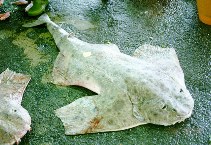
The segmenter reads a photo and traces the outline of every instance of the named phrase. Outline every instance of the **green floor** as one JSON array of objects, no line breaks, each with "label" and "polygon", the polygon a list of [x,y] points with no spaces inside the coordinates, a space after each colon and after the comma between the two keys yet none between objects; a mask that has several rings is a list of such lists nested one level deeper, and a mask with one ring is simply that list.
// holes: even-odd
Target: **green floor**
[{"label": "green floor", "polygon": [[62,122],[54,115],[54,110],[68,104],[76,99],[86,95],[92,95],[94,92],[78,87],[62,87],[51,84],[48,79],[52,69],[54,61],[58,53],[57,47],[48,31],[44,25],[34,28],[23,28],[21,25],[36,18],[27,17],[24,11],[24,6],[19,7],[10,5],[11,0],[6,0],[4,6],[0,8],[0,12],[11,11],[11,17],[5,21],[0,21],[0,72],[4,71],[6,68],[26,74],[30,74],[32,78],[26,90],[22,104],[29,112],[32,118],[32,131],[23,138],[20,145],[70,145],[74,144],[78,145],[131,145],[135,144],[140,145],[172,145],[176,144],[181,145],[206,145],[210,143],[211,129],[211,26],[204,25],[198,20],[195,0],[155,0],[113,0],[103,3],[99,0],[52,0],[48,8],[48,13],[55,22],[60,23],[60,26],[70,32],[74,32],[75,36],[85,41],[95,43],[106,43],[111,42],[117,44],[123,53],[132,54],[137,47],[143,44],[149,44],[175,48],[185,75],[186,84],[195,101],[195,106],[192,116],[184,122],[173,126],[166,127],[154,125],[145,125],[123,131],[72,136],[65,136]]}]

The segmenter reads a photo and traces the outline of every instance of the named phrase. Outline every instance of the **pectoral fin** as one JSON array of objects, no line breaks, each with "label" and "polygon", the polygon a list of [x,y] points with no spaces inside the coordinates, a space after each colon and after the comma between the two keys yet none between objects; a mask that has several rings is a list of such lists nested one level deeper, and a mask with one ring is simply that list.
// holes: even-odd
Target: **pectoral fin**
[{"label": "pectoral fin", "polygon": [[98,95],[94,96],[89,96],[81,98],[77,100],[66,106],[56,110],[55,112],[57,117],[59,117],[62,121],[64,125],[65,129],[65,134],[68,135],[72,135],[90,133],[100,132],[115,131],[122,130],[130,128],[137,126],[141,124],[145,124],[134,117],[132,109],[132,105],[128,97],[126,97],[123,95],[114,97],[114,96],[101,95]]},{"label": "pectoral fin", "polygon": [[179,63],[179,61],[175,51],[173,48],[162,48],[158,46],[154,46],[146,44],[141,46],[138,49],[137,48],[132,56],[140,59],[144,62],[142,63],[148,63],[153,66],[154,66],[153,68],[160,72],[161,71],[165,74],[172,77],[172,78],[185,87],[183,84],[184,80],[184,75]]},{"label": "pectoral fin", "polygon": [[93,119],[97,117],[98,111],[95,104],[93,100],[88,97],[84,97],[86,98],[81,98],[68,105],[56,110],[55,112],[57,117],[59,117],[62,121],[65,128],[65,134],[69,135],[82,134],[86,133],[91,127],[91,123]]}]

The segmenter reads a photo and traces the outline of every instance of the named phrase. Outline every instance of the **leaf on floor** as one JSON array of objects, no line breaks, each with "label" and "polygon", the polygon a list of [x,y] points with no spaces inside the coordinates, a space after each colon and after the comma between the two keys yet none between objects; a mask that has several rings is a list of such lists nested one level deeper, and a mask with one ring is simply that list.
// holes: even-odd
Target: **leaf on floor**
[{"label": "leaf on floor", "polygon": [[3,5],[4,1],[5,0],[0,0],[0,6]]},{"label": "leaf on floor", "polygon": [[6,19],[10,16],[10,12],[5,12],[7,13],[0,14],[0,20],[5,20]]},{"label": "leaf on floor", "polygon": [[12,2],[12,4],[19,5],[24,5],[28,4],[28,1],[24,0],[17,0],[19,1]]}]

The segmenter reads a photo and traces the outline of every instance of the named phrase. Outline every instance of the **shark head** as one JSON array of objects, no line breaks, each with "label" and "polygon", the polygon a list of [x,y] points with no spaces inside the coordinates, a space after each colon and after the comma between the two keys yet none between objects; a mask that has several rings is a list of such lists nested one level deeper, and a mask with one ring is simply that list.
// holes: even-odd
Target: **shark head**
[{"label": "shark head", "polygon": [[184,121],[185,119],[190,117],[193,109],[194,103],[192,98],[191,97],[190,93],[186,90],[180,89],[182,90],[178,90],[178,92],[171,93],[170,92],[171,96],[157,96],[158,94],[154,94],[154,95],[158,97],[148,101],[150,102],[151,100],[151,103],[147,104],[148,103],[144,104],[145,107],[149,107],[148,111],[145,117],[148,122],[151,123],[156,124],[165,125],[165,126],[174,124],[178,122]]},{"label": "shark head", "polygon": [[141,84],[135,85],[134,82],[130,85],[127,85],[133,107],[133,112],[134,116],[142,122],[145,123],[150,123],[154,124],[165,125],[165,126],[174,124],[178,122],[184,121],[185,119],[190,117],[193,109],[194,103],[194,102],[189,92],[184,85],[179,85],[181,84],[172,79],[165,79],[157,81],[154,78],[151,82],[149,78],[149,80],[144,82],[138,82]]}]

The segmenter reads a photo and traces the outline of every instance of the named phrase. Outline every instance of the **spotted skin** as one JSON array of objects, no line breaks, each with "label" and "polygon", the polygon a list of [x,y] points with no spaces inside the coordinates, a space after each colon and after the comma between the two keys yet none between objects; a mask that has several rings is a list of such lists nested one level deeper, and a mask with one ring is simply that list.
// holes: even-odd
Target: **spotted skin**
[{"label": "spotted skin", "polygon": [[21,106],[22,97],[25,89],[30,79],[30,76],[25,75],[14,72],[8,69],[6,70],[0,74],[0,144],[3,145],[11,145],[15,143],[19,143],[21,138],[32,128],[30,128],[31,122],[31,118],[29,115],[28,111]]},{"label": "spotted skin", "polygon": [[94,96],[86,96],[76,100],[68,105],[58,109],[54,112],[61,119],[64,125],[66,135],[72,135],[90,133],[122,130],[149,123],[168,126],[180,122],[191,116],[194,104],[193,100],[185,85],[184,75],[179,63],[175,50],[172,48],[161,48],[156,46],[146,45],[141,46],[135,51],[133,56],[131,56],[121,53],[118,47],[114,44],[92,44],[80,40],[51,21],[47,15],[42,15],[38,20],[24,26],[29,27],[47,23],[47,27],[54,39],[58,48],[60,51],[55,61],[52,75],[54,84],[66,86],[75,85],[81,86],[90,89],[98,94]]}]

